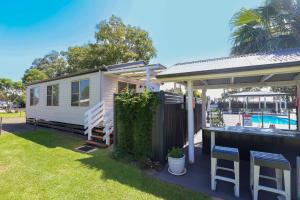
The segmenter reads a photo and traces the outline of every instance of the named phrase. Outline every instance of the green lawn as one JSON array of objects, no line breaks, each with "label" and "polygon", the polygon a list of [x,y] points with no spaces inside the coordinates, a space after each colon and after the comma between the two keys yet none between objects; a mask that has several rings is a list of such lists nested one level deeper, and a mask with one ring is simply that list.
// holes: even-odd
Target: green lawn
[{"label": "green lawn", "polygon": [[24,111],[16,113],[0,113],[0,117],[6,118],[21,117],[25,117],[25,115],[26,115]]},{"label": "green lawn", "polygon": [[82,144],[82,140],[70,135],[59,134],[55,132],[40,130],[41,131],[13,134],[5,134],[0,136],[0,199],[28,199],[32,200],[37,199],[65,199],[67,200],[80,199],[141,199],[206,199],[201,195],[178,186],[163,183],[147,175],[132,165],[123,163],[112,159],[108,149],[102,149],[90,154],[86,154],[74,151],[74,148]]}]

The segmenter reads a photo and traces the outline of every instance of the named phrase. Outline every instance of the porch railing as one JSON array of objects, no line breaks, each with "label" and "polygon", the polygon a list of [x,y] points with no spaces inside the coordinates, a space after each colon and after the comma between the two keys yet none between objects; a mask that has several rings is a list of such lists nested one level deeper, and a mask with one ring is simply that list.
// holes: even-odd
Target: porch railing
[{"label": "porch railing", "polygon": [[88,140],[91,140],[92,132],[93,128],[100,125],[101,122],[103,122],[104,114],[104,102],[100,102],[88,110],[84,113],[84,126],[85,130],[84,134],[87,135],[88,135]]},{"label": "porch railing", "polygon": [[113,125],[114,127],[114,120],[113,122],[114,116],[114,112],[112,107],[110,110],[105,111],[104,118],[103,122],[104,128],[103,130],[105,134],[103,138],[103,142],[105,139],[106,144],[109,145],[110,145],[110,138],[112,137],[110,137],[113,132],[114,128]]}]

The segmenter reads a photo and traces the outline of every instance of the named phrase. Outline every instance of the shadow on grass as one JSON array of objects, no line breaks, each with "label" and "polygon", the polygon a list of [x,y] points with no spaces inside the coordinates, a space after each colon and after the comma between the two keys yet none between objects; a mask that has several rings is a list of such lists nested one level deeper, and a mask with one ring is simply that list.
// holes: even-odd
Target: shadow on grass
[{"label": "shadow on grass", "polygon": [[[107,181],[108,180],[116,181],[120,183],[160,198],[167,199],[203,199],[199,193],[192,192],[179,186],[163,183],[146,174],[131,164],[124,163],[113,159],[109,150],[100,149],[90,155],[90,157],[78,160],[75,160],[90,168],[99,171],[100,179]],[[81,136],[46,128],[39,128],[35,129],[34,126],[24,124],[18,128],[17,127],[6,129],[11,133],[17,136],[46,147],[51,148],[61,147],[69,150],[76,151],[74,148],[85,143]],[[15,126],[12,123],[11,126]]]}]

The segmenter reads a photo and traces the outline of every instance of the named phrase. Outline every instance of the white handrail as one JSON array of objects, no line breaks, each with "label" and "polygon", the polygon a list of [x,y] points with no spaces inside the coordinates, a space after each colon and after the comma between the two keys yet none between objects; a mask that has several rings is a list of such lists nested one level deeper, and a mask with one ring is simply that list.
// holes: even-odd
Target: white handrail
[{"label": "white handrail", "polygon": [[88,140],[91,140],[92,132],[93,128],[97,126],[103,121],[104,109],[104,103],[102,102],[100,102],[88,110],[84,113],[84,128],[86,129],[84,132],[85,135],[88,135]]},{"label": "white handrail", "polygon": [[112,134],[114,127],[114,123],[113,118],[114,120],[114,114],[113,109],[109,109],[111,110],[106,111],[104,115],[104,120],[103,122],[104,128],[103,130],[105,134],[103,138],[103,141],[106,141],[106,144],[109,145],[110,145],[110,135]]}]

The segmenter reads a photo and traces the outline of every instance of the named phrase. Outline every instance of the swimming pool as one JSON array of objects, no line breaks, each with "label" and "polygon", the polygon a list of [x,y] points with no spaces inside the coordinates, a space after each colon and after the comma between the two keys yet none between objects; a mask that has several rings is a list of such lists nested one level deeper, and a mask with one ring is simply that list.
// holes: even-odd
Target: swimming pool
[{"label": "swimming pool", "polygon": [[[284,125],[288,125],[289,121],[288,123],[288,118],[280,117],[279,116],[265,115],[264,118],[264,124],[275,124]],[[262,116],[260,115],[252,115],[252,122],[255,123],[262,123]],[[296,120],[292,119],[290,119],[290,124],[292,125],[296,125]]]}]

